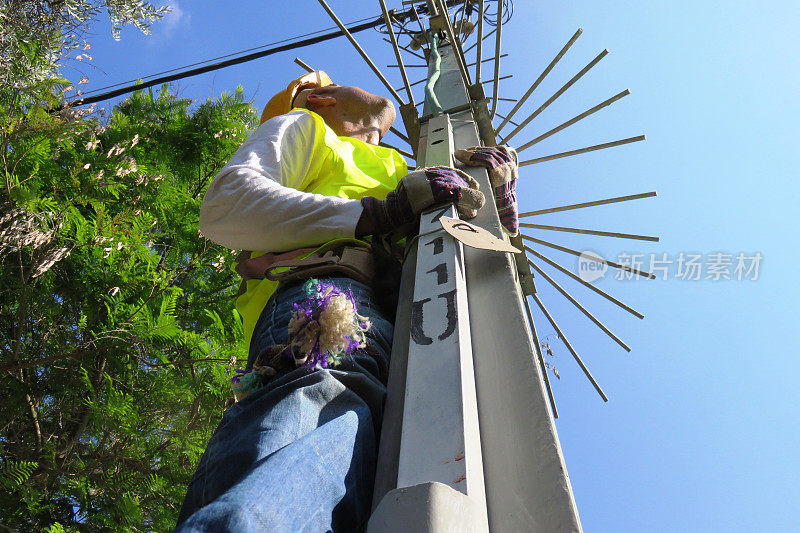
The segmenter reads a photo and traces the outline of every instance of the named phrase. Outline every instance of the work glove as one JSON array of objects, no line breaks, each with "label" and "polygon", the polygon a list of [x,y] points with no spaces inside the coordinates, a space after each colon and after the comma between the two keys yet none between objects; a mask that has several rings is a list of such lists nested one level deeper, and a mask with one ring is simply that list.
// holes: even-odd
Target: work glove
[{"label": "work glove", "polygon": [[497,208],[501,223],[508,232],[513,236],[517,235],[519,228],[517,203],[515,189],[518,176],[518,157],[516,152],[513,148],[505,146],[495,147],[476,147],[456,150],[454,154],[456,159],[469,166],[480,166],[487,169],[492,187]]},{"label": "work glove", "polygon": [[434,205],[453,203],[463,218],[473,218],[485,202],[484,194],[477,190],[479,186],[476,180],[460,170],[448,167],[430,167],[413,171],[404,176],[396,188],[383,200],[368,196],[361,199],[365,215],[369,217],[375,234],[388,234],[411,227],[423,210]]}]

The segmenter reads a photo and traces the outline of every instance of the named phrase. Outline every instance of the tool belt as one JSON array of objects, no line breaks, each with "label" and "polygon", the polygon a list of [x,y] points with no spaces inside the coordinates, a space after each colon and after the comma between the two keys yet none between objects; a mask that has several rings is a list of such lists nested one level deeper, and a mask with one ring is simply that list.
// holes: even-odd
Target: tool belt
[{"label": "tool belt", "polygon": [[375,276],[375,262],[368,243],[354,239],[337,239],[317,248],[306,248],[280,253],[269,253],[253,258],[250,251],[243,251],[238,255],[236,270],[243,278],[240,294],[244,292],[248,279],[267,279],[280,282],[287,282],[334,274],[346,276],[370,286]]}]

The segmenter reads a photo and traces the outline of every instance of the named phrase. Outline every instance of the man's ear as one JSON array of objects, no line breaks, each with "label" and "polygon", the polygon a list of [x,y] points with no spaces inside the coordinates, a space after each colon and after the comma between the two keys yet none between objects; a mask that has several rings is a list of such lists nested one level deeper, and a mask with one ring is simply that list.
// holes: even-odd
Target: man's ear
[{"label": "man's ear", "polygon": [[312,111],[316,109],[327,107],[331,107],[335,105],[337,101],[334,96],[326,95],[321,95],[312,93],[307,95],[306,102],[306,107]]}]

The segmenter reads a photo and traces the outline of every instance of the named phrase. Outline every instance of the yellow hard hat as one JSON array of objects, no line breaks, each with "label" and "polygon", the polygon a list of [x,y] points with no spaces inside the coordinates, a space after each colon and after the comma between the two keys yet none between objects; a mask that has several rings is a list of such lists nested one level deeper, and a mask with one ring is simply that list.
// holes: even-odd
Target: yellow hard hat
[{"label": "yellow hard hat", "polygon": [[303,75],[291,82],[286,89],[274,95],[265,106],[261,117],[260,124],[273,117],[287,113],[291,110],[294,99],[301,89],[312,87],[324,87],[333,83],[328,75],[324,71],[318,70]]}]

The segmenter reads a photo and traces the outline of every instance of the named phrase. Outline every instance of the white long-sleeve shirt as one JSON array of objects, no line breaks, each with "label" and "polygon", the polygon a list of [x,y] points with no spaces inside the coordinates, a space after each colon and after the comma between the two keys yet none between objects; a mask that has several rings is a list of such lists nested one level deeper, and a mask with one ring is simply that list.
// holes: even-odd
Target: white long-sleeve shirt
[{"label": "white long-sleeve shirt", "polygon": [[207,238],[228,248],[267,251],[284,251],[315,245],[338,238],[353,237],[362,209],[360,200],[302,192],[314,157],[321,157],[318,141],[327,132],[319,132],[320,122],[307,112],[296,110],[267,121],[259,127],[235,153],[228,164],[220,170],[205,194],[200,211],[200,230]]},{"label": "white long-sleeve shirt", "polygon": [[[235,153],[228,164],[217,174],[206,192],[200,211],[200,230],[208,238],[232,250],[253,250],[256,256],[264,252],[279,252],[320,245],[337,238],[353,238],[362,209],[359,199],[364,196],[385,197],[407,172],[406,163],[397,151],[347,137],[338,137],[318,114],[305,110],[295,110],[287,114],[272,118],[261,125]],[[278,284],[268,279],[250,279],[246,285],[246,292],[237,299],[237,308],[243,319],[245,339],[249,342],[261,311]]]}]

